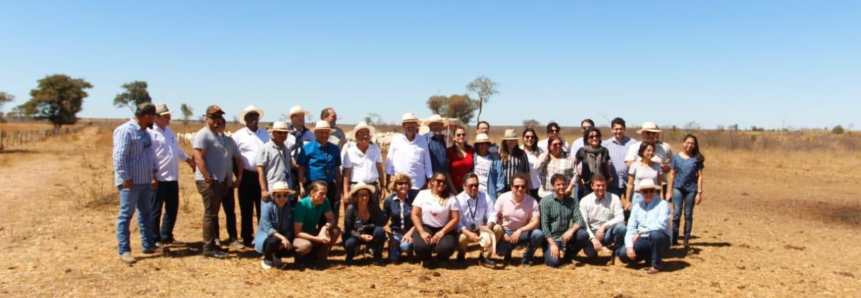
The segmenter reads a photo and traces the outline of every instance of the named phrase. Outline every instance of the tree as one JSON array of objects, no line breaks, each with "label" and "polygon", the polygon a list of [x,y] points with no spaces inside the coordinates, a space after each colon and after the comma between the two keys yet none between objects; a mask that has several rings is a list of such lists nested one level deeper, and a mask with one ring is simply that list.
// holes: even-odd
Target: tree
[{"label": "tree", "polygon": [[381,125],[385,124],[384,120],[383,119],[379,114],[375,113],[368,113],[368,114],[364,119],[367,124],[372,126],[377,125]]},{"label": "tree", "polygon": [[842,125],[837,125],[832,129],[832,133],[835,134],[843,134],[845,131]]},{"label": "tree", "polygon": [[38,87],[30,92],[32,98],[27,102],[19,106],[17,110],[24,116],[34,117],[36,119],[47,119],[58,129],[63,125],[68,125],[75,124],[77,120],[76,114],[81,111],[82,107],[83,101],[88,95],[85,90],[93,88],[93,85],[83,79],[74,79],[66,75],[60,74],[55,74],[44,78],[38,81]]},{"label": "tree", "polygon": [[147,91],[148,85],[145,81],[135,81],[121,85],[125,92],[116,95],[113,104],[117,107],[127,107],[134,113],[139,104],[147,102],[152,102],[152,99]]},{"label": "tree", "polygon": [[478,96],[478,114],[477,121],[480,121],[480,118],[484,104],[488,102],[490,97],[498,93],[497,87],[498,83],[494,82],[485,76],[482,75],[478,77],[473,81],[467,85],[467,90],[470,92],[475,92]]},{"label": "tree", "polygon": [[183,117],[182,119],[183,125],[187,125],[187,124],[190,120],[190,119],[193,115],[193,108],[188,105],[184,103],[182,103],[180,109]]},{"label": "tree", "polygon": [[11,102],[15,99],[14,95],[4,92],[0,92],[0,121],[5,121],[5,116],[3,112],[3,108],[2,108],[5,103]]},{"label": "tree", "polygon": [[541,127],[542,125],[540,122],[534,119],[530,119],[528,120],[524,120],[523,122],[523,126],[526,128],[532,128]]},{"label": "tree", "polygon": [[472,99],[466,94],[454,94],[456,95],[447,96],[435,95],[430,97],[427,102],[428,108],[434,113],[447,118],[457,118],[465,123],[469,123],[473,118],[478,105],[477,100]]}]

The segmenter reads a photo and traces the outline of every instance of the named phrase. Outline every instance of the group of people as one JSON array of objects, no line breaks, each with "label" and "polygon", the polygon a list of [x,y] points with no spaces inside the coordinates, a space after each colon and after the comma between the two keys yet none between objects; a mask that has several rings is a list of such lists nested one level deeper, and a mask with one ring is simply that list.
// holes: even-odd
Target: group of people
[{"label": "group of people", "polygon": [[[121,261],[134,263],[129,242],[129,224],[136,208],[144,255],[154,253],[158,246],[179,244],[172,234],[178,211],[178,169],[180,160],[192,167],[204,208],[202,229],[204,257],[226,258],[229,251],[252,247],[263,255],[262,268],[283,268],[282,257],[294,256],[294,267],[325,263],[334,245],[341,241],[349,265],[357,255],[371,254],[376,265],[401,262],[406,258],[415,258],[431,269],[448,260],[457,252],[456,260],[463,263],[470,248],[479,249],[478,264],[493,268],[515,264],[511,252],[519,246],[526,247],[518,265],[531,266],[535,251],[542,248],[544,263],[555,268],[571,262],[581,250],[586,259],[595,259],[603,249],[612,253],[612,262],[617,265],[643,261],[649,264],[649,274],[661,272],[663,254],[669,246],[678,244],[681,215],[686,219],[681,245],[689,247],[694,206],[702,201],[704,158],[695,135],[684,136],[682,151],[674,154],[669,144],[659,140],[661,129],[653,122],[645,122],[639,131],[641,142],[626,136],[626,122],[618,117],[611,122],[612,137],[605,139],[589,118],[581,122],[582,136],[570,144],[560,137],[560,126],[552,121],[546,127],[547,138],[540,141],[534,128],[525,128],[519,136],[515,129],[506,129],[499,146],[489,138],[490,123],[479,121],[475,138],[468,138],[465,127],[455,128],[447,143],[445,120],[437,114],[424,121],[407,112],[400,121],[404,133],[393,135],[383,162],[381,147],[371,141],[376,129],[364,122],[355,126],[350,136],[337,126],[337,115],[332,107],[321,111],[320,120],[310,129],[304,122],[309,112],[296,105],[289,112],[290,123],[274,122],[269,131],[258,126],[264,112],[250,105],[236,116],[245,127],[228,136],[224,132],[224,112],[217,104],[206,108],[206,125],[195,134],[192,144],[195,153],[190,157],[181,150],[170,127],[170,112],[165,104],[146,103],[139,105],[133,119],[114,130],[115,183],[120,192],[120,211],[117,222],[118,247]],[[218,218],[221,206],[225,209],[228,237],[226,250],[221,247]],[[234,190],[238,193],[241,217],[241,233],[237,235]],[[421,136],[419,126],[426,125],[430,132]],[[256,213],[256,233],[252,223]]]}]

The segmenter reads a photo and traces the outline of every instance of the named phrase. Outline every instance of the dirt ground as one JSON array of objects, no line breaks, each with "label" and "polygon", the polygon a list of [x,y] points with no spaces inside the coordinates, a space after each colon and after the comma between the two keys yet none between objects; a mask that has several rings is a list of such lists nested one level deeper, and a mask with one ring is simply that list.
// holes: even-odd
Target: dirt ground
[{"label": "dirt ground", "polygon": [[200,254],[202,203],[192,184],[190,170],[181,166],[181,207],[175,234],[179,240],[189,243],[188,247],[173,247],[170,252],[141,256],[137,227],[132,225],[132,248],[139,261],[131,266],[118,261],[115,231],[118,198],[113,183],[110,128],[92,127],[78,134],[0,153],[0,297],[77,296],[265,296],[310,297],[335,296],[413,296],[488,297],[492,296],[551,297],[591,296],[608,297],[797,297],[801,296],[858,297],[861,287],[861,198],[861,152],[773,153],[707,151],[705,201],[695,209],[692,248],[687,252],[674,246],[666,259],[667,272],[647,276],[643,266],[620,268],[603,264],[610,258],[605,254],[598,263],[554,269],[541,265],[528,268],[512,267],[497,271],[473,265],[477,252],[469,254],[469,267],[454,265],[444,269],[427,270],[414,263],[379,268],[362,261],[351,267],[341,266],[345,255],[339,246],[334,253],[334,267],[324,271],[261,270],[260,257],[249,248],[232,254],[228,260],[204,259]]}]

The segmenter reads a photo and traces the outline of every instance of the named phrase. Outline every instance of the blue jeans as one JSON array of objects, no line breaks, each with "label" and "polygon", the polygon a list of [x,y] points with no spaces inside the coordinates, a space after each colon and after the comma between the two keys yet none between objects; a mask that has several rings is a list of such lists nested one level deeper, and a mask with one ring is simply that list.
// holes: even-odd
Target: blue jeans
[{"label": "blue jeans", "polygon": [[647,261],[652,267],[661,269],[662,263],[662,256],[669,245],[670,239],[663,231],[651,231],[639,237],[639,238],[634,245],[634,249],[636,256],[635,260],[630,259],[627,255],[626,247],[624,245],[620,245],[616,252],[617,257],[619,257],[623,263],[628,263],[637,262],[643,260]]},{"label": "blue jeans", "polygon": [[[538,247],[543,247],[542,243],[545,241],[544,235],[540,229],[535,229],[528,232],[522,232],[516,244],[514,244],[507,242],[502,239],[498,239],[497,246],[497,254],[510,259],[512,250],[516,247],[522,245],[526,245],[526,251],[524,252],[523,259],[524,262],[531,262],[534,254]],[[505,230],[506,235],[512,235],[514,231]]]},{"label": "blue jeans", "polygon": [[130,242],[130,222],[137,208],[138,214],[138,224],[141,236],[142,245],[144,250],[155,248],[155,244],[151,221],[152,205],[152,186],[148,184],[134,184],[131,189],[124,189],[121,185],[117,186],[119,191],[120,208],[118,213],[116,231],[118,242],[118,251],[120,255],[131,251]]},{"label": "blue jeans", "polygon": [[[605,230],[603,237],[600,241],[602,245],[607,246],[612,244],[616,244],[616,246],[624,245],[624,239],[627,229],[624,223],[617,223],[612,227]],[[589,258],[593,258],[597,256],[597,252],[592,242],[588,241],[584,248],[585,255]],[[592,230],[593,234],[597,234],[597,230]]]},{"label": "blue jeans", "polygon": [[579,228],[575,233],[572,239],[565,243],[560,240],[555,240],[556,244],[560,249],[560,253],[562,256],[561,260],[558,258],[553,258],[550,252],[549,244],[545,244],[544,254],[545,264],[552,267],[557,267],[571,260],[581,249],[585,249],[587,244],[590,245],[588,233],[583,228]]},{"label": "blue jeans", "polygon": [[401,258],[401,253],[406,253],[410,254],[413,249],[413,244],[402,241],[404,236],[404,234],[393,231],[392,235],[389,239],[388,253],[388,257],[391,262],[399,262]]},{"label": "blue jeans", "polygon": [[691,235],[693,211],[695,203],[695,199],[697,194],[695,191],[689,191],[675,188],[673,191],[672,201],[674,206],[673,225],[673,239],[678,239],[680,221],[682,212],[681,211],[682,207],[684,207],[685,220],[684,237],[685,240],[689,240]]}]

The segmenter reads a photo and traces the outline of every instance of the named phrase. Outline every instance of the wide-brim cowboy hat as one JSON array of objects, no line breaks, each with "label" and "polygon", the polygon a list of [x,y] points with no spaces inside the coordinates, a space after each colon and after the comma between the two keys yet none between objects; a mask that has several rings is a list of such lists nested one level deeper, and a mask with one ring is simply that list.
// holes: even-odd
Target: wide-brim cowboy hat
[{"label": "wide-brim cowboy hat", "polygon": [[445,124],[445,119],[439,115],[437,114],[435,114],[431,116],[431,117],[424,121],[425,126],[426,125],[429,125],[433,123],[438,123]]},{"label": "wide-brim cowboy hat", "polygon": [[660,133],[661,131],[656,123],[652,122],[646,122],[642,125],[641,129],[637,131],[637,133],[641,133],[645,131],[647,132],[651,132]]},{"label": "wide-brim cowboy hat", "polygon": [[284,122],[280,121],[276,121],[273,125],[271,131],[276,132],[274,131],[285,132],[291,132],[288,125]]},{"label": "wide-brim cowboy hat", "polygon": [[475,144],[480,143],[491,143],[491,141],[488,135],[486,134],[477,134],[474,142]]},{"label": "wide-brim cowboy hat", "polygon": [[315,127],[310,129],[313,132],[317,132],[319,129],[319,131],[326,130],[330,132],[334,132],[335,131],[328,122],[324,120],[321,120],[316,122]]},{"label": "wide-brim cowboy hat", "polygon": [[637,191],[652,189],[653,190],[660,190],[661,188],[660,186],[656,185],[652,179],[641,179],[639,185],[636,190]]},{"label": "wide-brim cowboy hat", "polygon": [[309,114],[310,112],[306,110],[302,109],[302,107],[298,105],[291,107],[290,111],[289,109],[288,117],[292,117],[295,114],[301,113],[305,115]]},{"label": "wide-brim cowboy hat", "polygon": [[251,105],[247,106],[242,112],[239,113],[237,121],[243,125],[246,125],[245,116],[248,114],[253,112],[258,114],[260,119],[262,119],[264,115],[264,111],[256,108],[255,106]]},{"label": "wide-brim cowboy hat", "polygon": [[508,140],[519,140],[515,129],[506,129],[503,136],[503,141]]},{"label": "wide-brim cowboy hat", "polygon": [[283,193],[292,194],[296,193],[294,190],[290,189],[288,184],[284,181],[278,181],[273,184],[272,190],[271,188],[270,191],[271,194],[278,193]]},{"label": "wide-brim cowboy hat", "polygon": [[496,255],[496,244],[497,240],[495,235],[492,230],[485,226],[481,226],[480,229],[479,241],[479,245],[487,250],[489,244],[492,253]]},{"label": "wide-brim cowboy hat", "polygon": [[363,121],[354,127],[353,132],[353,136],[355,136],[355,132],[359,131],[360,130],[365,129],[369,130],[369,133],[372,137],[375,133],[375,129],[374,127],[369,125],[364,121]]},{"label": "wide-brim cowboy hat", "polygon": [[359,182],[350,189],[349,196],[351,197],[353,196],[361,190],[364,189],[368,190],[370,194],[374,194],[376,191],[376,187],[373,185],[366,184],[363,182]]},{"label": "wide-brim cowboy hat", "polygon": [[402,116],[401,125],[402,125],[409,122],[419,123],[419,119],[412,113],[406,113]]}]

